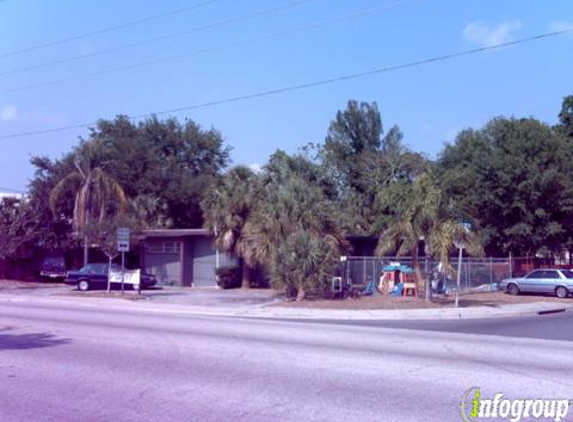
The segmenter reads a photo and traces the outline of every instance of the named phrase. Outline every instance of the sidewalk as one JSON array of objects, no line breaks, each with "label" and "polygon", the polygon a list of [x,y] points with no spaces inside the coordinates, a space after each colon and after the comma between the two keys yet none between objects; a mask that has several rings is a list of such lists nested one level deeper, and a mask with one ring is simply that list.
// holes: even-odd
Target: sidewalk
[{"label": "sidewalk", "polygon": [[477,307],[380,310],[373,309],[367,310],[319,309],[281,307],[266,303],[262,304],[244,304],[233,306],[226,306],[222,304],[215,306],[203,306],[177,303],[140,301],[131,301],[118,298],[107,298],[72,296],[27,296],[19,294],[0,293],[0,302],[37,303],[52,305],[62,304],[92,308],[102,308],[119,311],[134,311],[175,315],[213,316],[230,317],[283,319],[334,320],[448,320],[511,317],[532,316],[547,313],[573,311],[573,302],[534,302],[502,305],[498,307],[485,306]]}]

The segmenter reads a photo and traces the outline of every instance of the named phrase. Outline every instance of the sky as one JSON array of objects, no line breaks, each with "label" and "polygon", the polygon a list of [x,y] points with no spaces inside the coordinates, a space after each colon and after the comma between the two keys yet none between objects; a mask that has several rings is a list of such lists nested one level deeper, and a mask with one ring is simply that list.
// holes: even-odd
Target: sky
[{"label": "sky", "polygon": [[[8,135],[87,124],[121,114],[133,116],[176,109],[355,74],[520,39],[573,26],[573,2],[566,0],[357,0],[165,0],[158,2],[127,0],[0,0],[0,190],[25,191],[35,171],[29,160],[35,154],[58,159],[90,133],[86,127],[4,139]],[[573,33],[500,49],[280,94],[160,115],[194,120],[203,127],[218,129],[231,149],[232,164],[263,165],[277,148],[293,153],[309,142],[322,143],[330,122],[350,99],[378,103],[385,130],[396,124],[403,130],[407,146],[434,159],[447,142],[453,142],[458,131],[470,127],[479,128],[494,116],[535,117],[554,125],[564,96],[572,94]]]}]

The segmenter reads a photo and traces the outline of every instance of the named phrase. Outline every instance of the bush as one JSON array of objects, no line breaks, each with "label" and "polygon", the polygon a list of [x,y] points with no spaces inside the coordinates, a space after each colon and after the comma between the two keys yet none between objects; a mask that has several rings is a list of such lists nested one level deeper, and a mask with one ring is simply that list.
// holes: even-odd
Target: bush
[{"label": "bush", "polygon": [[271,280],[275,287],[286,289],[287,297],[291,297],[296,291],[296,301],[303,300],[307,292],[325,292],[329,287],[329,282],[339,263],[339,254],[337,244],[328,241],[322,237],[305,231],[299,231],[292,234],[278,247],[276,256],[271,266]]},{"label": "bush", "polygon": [[227,266],[216,268],[217,283],[219,287],[223,289],[227,289],[240,288],[242,283],[241,272],[240,268],[237,267]]}]

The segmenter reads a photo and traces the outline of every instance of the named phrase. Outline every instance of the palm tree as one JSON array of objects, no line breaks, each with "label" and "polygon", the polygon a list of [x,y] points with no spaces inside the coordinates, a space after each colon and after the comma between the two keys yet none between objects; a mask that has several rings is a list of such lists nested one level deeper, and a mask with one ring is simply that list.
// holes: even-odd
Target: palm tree
[{"label": "palm tree", "polygon": [[138,225],[142,229],[150,229],[169,228],[173,227],[173,220],[169,215],[169,210],[167,204],[157,197],[152,194],[142,194],[137,196],[129,201],[130,205],[131,211]]},{"label": "palm tree", "polygon": [[419,219],[419,215],[413,212],[417,207],[412,206],[400,215],[397,220],[388,226],[382,233],[379,238],[375,253],[379,256],[383,256],[389,252],[395,251],[397,256],[404,256],[411,253],[412,261],[412,266],[415,272],[419,292],[423,279],[419,259],[419,248],[420,242],[423,238],[423,231]]},{"label": "palm tree", "polygon": [[265,201],[258,208],[244,227],[239,249],[250,265],[262,265],[271,276],[271,280],[276,286],[297,290],[297,300],[304,299],[307,289],[313,287],[319,287],[334,270],[333,263],[338,261],[341,251],[347,246],[335,208],[325,197],[320,188],[291,173],[288,178],[273,179],[269,176],[265,182],[264,191]]},{"label": "palm tree", "polygon": [[54,186],[49,195],[49,204],[53,213],[57,213],[57,206],[60,199],[69,192],[75,192],[75,197],[72,221],[72,226],[77,233],[83,233],[84,249],[84,265],[88,263],[88,229],[92,222],[102,223],[110,213],[122,213],[126,210],[128,202],[122,187],[116,180],[105,172],[102,166],[97,166],[88,148],[84,154],[77,157],[74,162],[75,170],[64,177]]},{"label": "palm tree", "polygon": [[257,176],[250,168],[243,166],[237,166],[228,171],[207,193],[201,203],[206,228],[215,233],[215,245],[218,249],[235,255],[241,259],[242,275],[242,288],[250,288],[250,269],[246,257],[247,249],[241,247],[244,230],[257,204]]},{"label": "palm tree", "polygon": [[451,266],[449,262],[449,254],[458,242],[463,242],[470,252],[477,254],[481,253],[481,247],[475,235],[464,228],[459,221],[459,217],[464,214],[454,202],[446,202],[443,192],[438,183],[431,173],[427,171],[414,180],[408,195],[403,195],[402,200],[397,203],[399,210],[394,222],[387,227],[380,236],[376,252],[380,256],[392,250],[397,250],[398,256],[408,253],[412,254],[412,261],[418,283],[418,289],[425,282],[426,301],[431,301],[431,287],[428,280],[424,280],[420,267],[419,258],[419,244],[423,239],[431,256],[439,259],[447,270],[451,272]]}]

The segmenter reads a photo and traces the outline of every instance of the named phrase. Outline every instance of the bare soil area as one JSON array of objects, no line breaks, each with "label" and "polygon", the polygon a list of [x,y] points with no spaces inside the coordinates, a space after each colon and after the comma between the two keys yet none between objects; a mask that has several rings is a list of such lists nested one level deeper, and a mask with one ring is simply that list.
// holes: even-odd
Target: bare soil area
[{"label": "bare soil area", "polygon": [[[389,296],[375,295],[356,298],[351,298],[340,300],[311,300],[300,302],[286,302],[278,303],[272,306],[279,306],[295,308],[336,309],[347,309],[351,310],[372,309],[407,309],[440,308],[453,307],[455,304],[455,297],[451,296],[435,298],[433,302],[425,302],[424,298],[402,297],[395,297]],[[460,295],[459,301],[460,307],[469,307],[480,306],[497,307],[503,305],[517,303],[542,302],[556,302],[566,304],[573,304],[573,298],[560,299],[553,296],[543,295],[524,294],[516,296],[512,296],[503,292],[482,292],[478,293],[468,293]]]}]

